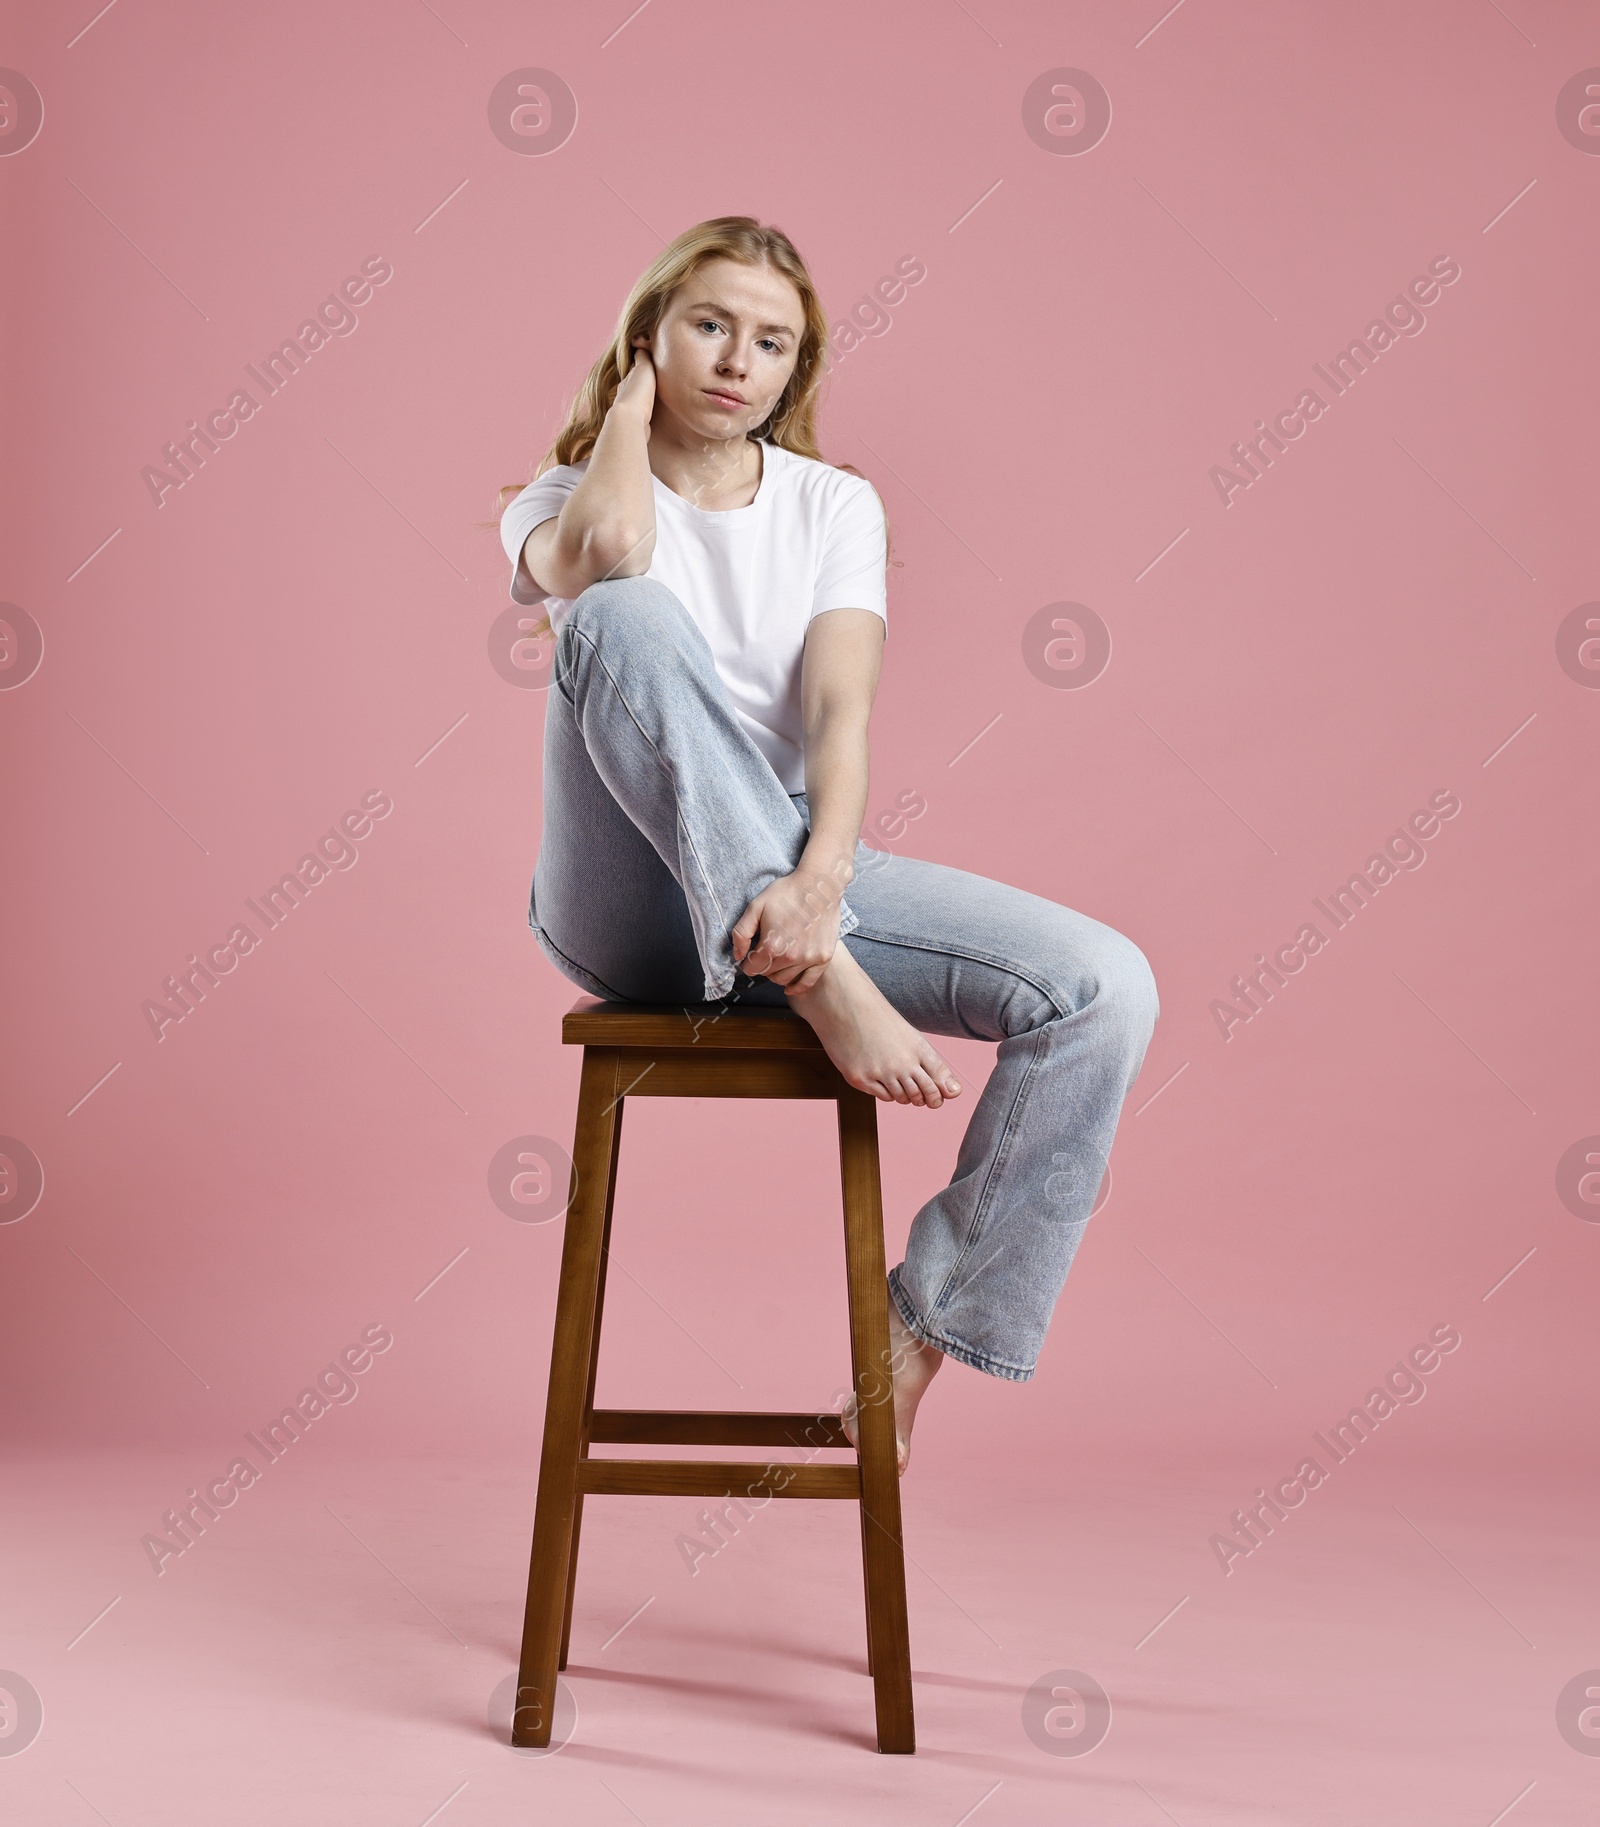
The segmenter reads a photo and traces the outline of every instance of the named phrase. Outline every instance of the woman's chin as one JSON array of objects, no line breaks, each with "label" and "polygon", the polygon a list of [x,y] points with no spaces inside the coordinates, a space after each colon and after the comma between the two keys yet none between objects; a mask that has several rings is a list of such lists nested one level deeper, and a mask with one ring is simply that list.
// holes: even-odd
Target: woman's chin
[{"label": "woman's chin", "polygon": [[746,409],[734,411],[707,401],[703,396],[697,396],[692,404],[672,409],[674,417],[696,434],[712,438],[729,439],[744,436],[750,427],[757,422]]}]

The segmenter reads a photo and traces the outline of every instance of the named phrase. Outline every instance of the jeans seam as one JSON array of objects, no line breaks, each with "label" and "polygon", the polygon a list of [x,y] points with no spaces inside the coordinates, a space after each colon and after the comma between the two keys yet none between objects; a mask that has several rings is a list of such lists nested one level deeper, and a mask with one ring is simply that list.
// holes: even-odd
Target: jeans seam
[{"label": "jeans seam", "polygon": [[931,1307],[931,1313],[937,1314],[952,1296],[952,1285],[963,1265],[967,1262],[983,1232],[992,1198],[992,1190],[1005,1165],[1028,1089],[1039,1062],[1045,1030],[1041,1026],[1032,1037],[1037,1042],[1026,1064],[1009,1109],[982,1188],[974,1207],[973,1216],[960,1251],[948,1271]]},{"label": "jeans seam", "polygon": [[861,928],[859,924],[853,935],[867,941],[983,963],[1029,985],[1045,998],[1060,1020],[1082,1012],[1078,1009],[1062,1008],[1057,997],[1048,985],[1029,973],[1024,967],[1002,956],[988,953],[977,948],[884,936]]}]

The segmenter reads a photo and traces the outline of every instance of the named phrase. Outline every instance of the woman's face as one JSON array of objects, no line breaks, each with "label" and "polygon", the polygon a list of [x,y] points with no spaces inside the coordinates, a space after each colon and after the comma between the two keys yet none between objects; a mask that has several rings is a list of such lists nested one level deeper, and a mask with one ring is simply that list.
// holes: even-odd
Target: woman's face
[{"label": "woman's face", "polygon": [[656,424],[666,413],[690,434],[719,441],[741,436],[767,419],[795,368],[805,320],[800,296],[793,283],[768,265],[753,266],[720,257],[704,262],[672,295],[652,337],[635,336],[634,345],[648,349],[656,370]]}]

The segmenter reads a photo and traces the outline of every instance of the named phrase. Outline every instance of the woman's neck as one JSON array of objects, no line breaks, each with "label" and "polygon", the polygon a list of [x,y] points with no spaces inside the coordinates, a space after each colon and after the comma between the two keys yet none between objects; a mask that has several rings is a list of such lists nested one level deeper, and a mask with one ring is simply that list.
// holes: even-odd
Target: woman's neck
[{"label": "woman's neck", "polygon": [[749,505],[758,492],[764,470],[764,454],[759,443],[743,435],[716,442],[695,434],[675,436],[670,424],[658,416],[652,423],[647,455],[651,472],[671,491],[696,506],[708,511],[727,510]]}]

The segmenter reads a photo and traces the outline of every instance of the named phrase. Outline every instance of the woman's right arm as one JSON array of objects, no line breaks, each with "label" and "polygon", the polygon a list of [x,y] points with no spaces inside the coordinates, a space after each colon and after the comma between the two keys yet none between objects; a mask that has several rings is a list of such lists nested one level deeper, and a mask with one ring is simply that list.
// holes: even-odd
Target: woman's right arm
[{"label": "woman's right arm", "polygon": [[600,579],[644,574],[651,564],[656,536],[652,475],[647,454],[655,392],[654,366],[646,351],[636,350],[633,366],[620,385],[596,439],[585,474],[569,494],[559,515],[536,526],[523,544],[523,565],[540,588],[569,601]]}]

